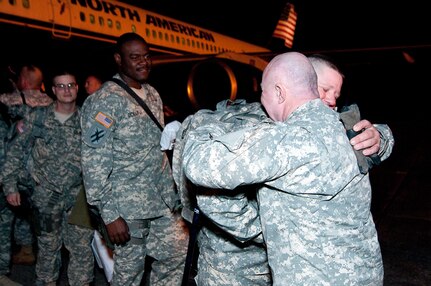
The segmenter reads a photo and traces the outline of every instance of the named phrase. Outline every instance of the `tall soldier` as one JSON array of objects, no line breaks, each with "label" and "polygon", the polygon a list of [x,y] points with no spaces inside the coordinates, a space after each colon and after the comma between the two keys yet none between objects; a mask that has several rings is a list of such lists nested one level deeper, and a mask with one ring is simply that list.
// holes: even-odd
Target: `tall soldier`
[{"label": "tall soldier", "polygon": [[68,276],[70,285],[78,286],[89,285],[93,280],[94,276],[93,272],[94,258],[90,245],[93,233],[91,229],[67,223],[79,191],[83,187],[81,167],[81,135],[79,110],[76,104],[76,100],[78,89],[75,76],[66,71],[58,73],[54,76],[52,90],[57,99],[54,103],[46,107],[38,107],[34,109],[24,118],[22,130],[7,152],[7,158],[0,177],[4,183],[4,188],[8,203],[15,207],[22,204],[22,198],[17,189],[17,171],[24,166],[30,174],[35,186],[31,199],[31,203],[35,209],[34,219],[38,230],[37,236],[38,250],[36,265],[36,285],[55,285],[58,278],[61,264],[61,249],[63,244],[69,252]]},{"label": "tall soldier", "polygon": [[[188,243],[188,234],[187,227],[180,213],[176,211],[177,196],[166,155],[160,150],[161,131],[145,110],[125,89],[112,81],[106,81],[99,90],[88,97],[83,104],[81,121],[82,133],[82,165],[88,203],[98,208],[105,223],[110,240],[115,244],[114,257],[114,271],[111,285],[139,285],[144,273],[146,256],[154,258],[150,279],[151,285],[181,285]],[[122,81],[142,98],[161,125],[164,125],[162,101],[158,93],[147,81],[151,68],[151,62],[148,43],[136,33],[126,33],[118,38],[114,58],[119,71],[114,77]]]}]

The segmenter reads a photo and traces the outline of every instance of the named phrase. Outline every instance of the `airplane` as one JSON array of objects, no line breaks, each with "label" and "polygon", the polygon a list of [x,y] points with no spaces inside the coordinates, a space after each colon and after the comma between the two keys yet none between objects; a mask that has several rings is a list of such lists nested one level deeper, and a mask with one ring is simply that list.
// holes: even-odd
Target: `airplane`
[{"label": "airplane", "polygon": [[181,81],[176,91],[170,86],[168,93],[185,91],[193,109],[197,109],[211,106],[213,110],[216,103],[222,98],[228,98],[232,100],[238,97],[250,97],[250,94],[258,94],[261,73],[268,61],[267,57],[272,55],[272,51],[268,48],[259,46],[172,18],[118,1],[110,0],[0,0],[0,24],[20,26],[26,29],[43,31],[50,34],[54,40],[69,41],[76,38],[87,39],[94,42],[110,44],[115,43],[117,37],[126,32],[135,32],[144,37],[148,43],[153,54],[152,58],[155,86],[159,89],[166,89],[166,70],[171,69],[171,77],[181,77]]}]

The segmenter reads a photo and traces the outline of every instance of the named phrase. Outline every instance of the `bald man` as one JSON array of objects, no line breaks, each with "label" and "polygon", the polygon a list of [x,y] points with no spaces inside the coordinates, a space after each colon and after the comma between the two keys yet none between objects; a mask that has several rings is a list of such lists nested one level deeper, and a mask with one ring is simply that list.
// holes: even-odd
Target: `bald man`
[{"label": "bald man", "polygon": [[383,264],[376,230],[370,210],[371,196],[371,187],[368,177],[361,174],[353,151],[337,112],[326,106],[319,97],[317,76],[309,60],[301,53],[289,52],[275,57],[264,70],[261,84],[262,90],[261,101],[271,119],[265,120],[255,126],[231,132],[222,124],[203,125],[190,132],[189,138],[184,147],[184,173],[192,183],[203,187],[233,190],[239,186],[251,184],[263,184],[258,191],[259,209],[264,239],[267,246],[268,258],[273,276],[273,285],[364,285],[383,285]]}]

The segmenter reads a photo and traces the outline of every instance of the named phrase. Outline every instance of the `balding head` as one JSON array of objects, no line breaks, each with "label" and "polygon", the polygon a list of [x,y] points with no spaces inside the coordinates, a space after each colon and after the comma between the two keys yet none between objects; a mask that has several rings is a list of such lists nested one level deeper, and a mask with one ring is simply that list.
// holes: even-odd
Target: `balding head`
[{"label": "balding head", "polygon": [[312,65],[305,55],[297,52],[289,52],[279,55],[272,59],[263,72],[262,81],[262,92],[261,101],[269,115],[274,121],[285,121],[291,113],[304,103],[314,99],[319,98],[317,87],[317,76]]}]

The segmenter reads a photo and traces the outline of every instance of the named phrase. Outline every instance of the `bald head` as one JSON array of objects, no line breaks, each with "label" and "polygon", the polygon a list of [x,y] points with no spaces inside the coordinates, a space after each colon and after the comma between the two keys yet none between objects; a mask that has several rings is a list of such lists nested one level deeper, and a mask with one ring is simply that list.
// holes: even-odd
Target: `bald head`
[{"label": "bald head", "polygon": [[261,83],[262,91],[261,101],[269,115],[274,121],[285,121],[291,113],[304,103],[319,97],[317,86],[317,76],[312,65],[305,55],[297,52],[288,52],[280,55],[273,58],[264,70]]}]

